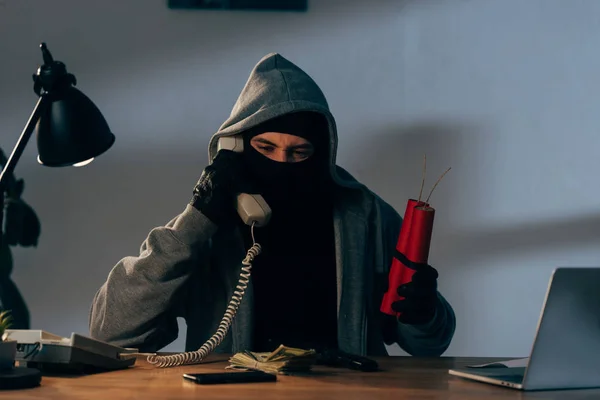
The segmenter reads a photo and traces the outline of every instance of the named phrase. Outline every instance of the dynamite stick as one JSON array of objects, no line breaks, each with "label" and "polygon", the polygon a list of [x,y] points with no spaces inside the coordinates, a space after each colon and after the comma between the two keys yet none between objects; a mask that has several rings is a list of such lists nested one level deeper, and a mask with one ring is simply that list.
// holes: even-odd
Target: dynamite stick
[{"label": "dynamite stick", "polygon": [[419,265],[427,264],[432,236],[435,211],[429,204],[429,200],[436,186],[450,169],[449,167],[435,184],[426,200],[421,202],[421,196],[425,178],[423,177],[420,196],[418,200],[410,199],[408,201],[396,247],[396,253],[393,259],[389,275],[388,290],[384,295],[381,305],[380,310],[387,315],[399,317],[401,313],[392,310],[392,303],[403,299],[396,293],[399,287],[410,282]]}]

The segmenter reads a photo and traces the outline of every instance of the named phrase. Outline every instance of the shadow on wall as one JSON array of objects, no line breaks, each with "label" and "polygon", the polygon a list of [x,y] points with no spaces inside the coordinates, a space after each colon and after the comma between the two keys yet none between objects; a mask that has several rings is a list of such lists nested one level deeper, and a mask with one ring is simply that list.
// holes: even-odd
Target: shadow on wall
[{"label": "shadow on wall", "polygon": [[513,254],[522,254],[530,252],[542,252],[563,247],[571,248],[579,246],[585,246],[600,243],[600,213],[582,215],[576,218],[571,217],[566,219],[546,220],[510,226],[505,228],[494,228],[457,232],[444,238],[448,250],[445,256],[450,259],[461,260],[465,264],[474,266],[483,259],[489,257],[495,257],[509,252]]},{"label": "shadow on wall", "polygon": [[[430,257],[453,269],[471,266],[490,258],[500,256],[504,253],[521,254],[532,252],[541,252],[561,246],[568,247],[600,243],[600,213],[588,213],[576,218],[560,218],[531,222],[505,227],[487,227],[479,225],[470,215],[473,208],[484,207],[478,201],[478,188],[485,177],[481,175],[476,167],[484,162],[485,153],[482,149],[484,129],[477,129],[476,124],[439,121],[419,123],[403,127],[382,129],[360,145],[360,151],[354,150],[356,157],[365,161],[351,172],[403,215],[407,200],[418,196],[421,180],[423,154],[427,154],[427,177],[424,193],[428,193],[437,178],[448,166],[452,168],[435,190],[430,201],[436,212]],[[474,228],[465,230],[463,221],[469,221]]]},{"label": "shadow on wall", "polygon": [[464,212],[463,205],[465,199],[473,197],[468,188],[475,187],[478,178],[472,166],[477,164],[477,149],[482,140],[474,124],[455,121],[425,121],[409,125],[386,127],[374,130],[375,133],[368,135],[368,139],[351,151],[355,159],[364,161],[351,172],[403,215],[408,199],[418,198],[423,174],[424,155],[427,157],[425,185],[423,191],[423,198],[427,197],[439,177],[451,166],[451,169],[436,188],[430,200],[431,205],[436,209],[436,222],[434,235],[441,234],[462,218]]}]

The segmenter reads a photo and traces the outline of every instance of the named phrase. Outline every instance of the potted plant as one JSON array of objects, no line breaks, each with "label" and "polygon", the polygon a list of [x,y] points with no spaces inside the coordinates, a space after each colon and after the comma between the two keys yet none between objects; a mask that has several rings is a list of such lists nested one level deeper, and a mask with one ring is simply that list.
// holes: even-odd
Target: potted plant
[{"label": "potted plant", "polygon": [[17,348],[17,340],[8,339],[6,334],[6,330],[10,327],[12,322],[12,318],[10,314],[10,310],[5,310],[0,313],[0,339],[1,337],[0,346],[0,369],[10,369],[14,367],[15,360]]}]

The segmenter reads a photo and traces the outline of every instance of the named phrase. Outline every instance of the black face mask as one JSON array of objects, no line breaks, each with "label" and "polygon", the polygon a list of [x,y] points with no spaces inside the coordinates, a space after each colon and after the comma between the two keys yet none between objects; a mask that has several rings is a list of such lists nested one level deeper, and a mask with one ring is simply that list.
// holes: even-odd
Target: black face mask
[{"label": "black face mask", "polygon": [[317,151],[307,159],[299,162],[280,162],[272,160],[257,151],[250,143],[251,137],[247,136],[244,140],[244,148],[243,157],[250,176],[258,191],[273,210],[274,214],[278,212],[287,212],[301,207],[305,210],[314,206],[320,202],[326,204],[329,191],[329,173],[325,157]]}]

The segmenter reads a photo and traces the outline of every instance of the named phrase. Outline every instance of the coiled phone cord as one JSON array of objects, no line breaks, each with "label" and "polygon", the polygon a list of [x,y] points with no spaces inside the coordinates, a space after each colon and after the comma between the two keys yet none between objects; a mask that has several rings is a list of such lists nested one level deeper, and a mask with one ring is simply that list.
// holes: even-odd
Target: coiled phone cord
[{"label": "coiled phone cord", "polygon": [[249,282],[253,260],[261,251],[261,246],[254,239],[254,223],[251,228],[252,232],[253,245],[247,252],[246,256],[242,262],[242,266],[239,280],[233,295],[220,324],[215,334],[204,343],[197,351],[187,352],[172,355],[164,356],[152,354],[146,358],[148,362],[159,367],[169,367],[199,363],[217,347],[221,344],[230,328],[237,311],[244,295]]}]

